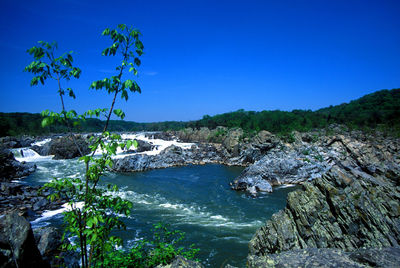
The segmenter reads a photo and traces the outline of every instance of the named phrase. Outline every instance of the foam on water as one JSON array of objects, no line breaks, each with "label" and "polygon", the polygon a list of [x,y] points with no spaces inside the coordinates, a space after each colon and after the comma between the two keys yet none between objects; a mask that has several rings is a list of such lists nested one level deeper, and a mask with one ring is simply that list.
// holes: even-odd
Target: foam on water
[{"label": "foam on water", "polygon": [[[184,143],[176,141],[177,140],[168,141],[160,139],[155,139],[149,138],[143,133],[137,133],[135,134],[123,134],[122,133],[121,138],[125,140],[141,140],[149,143],[153,145],[154,145],[155,148],[151,151],[142,152],[141,154],[154,155],[158,154],[163,150],[172,145],[179,147],[183,149],[189,149],[194,145],[196,144],[192,143]],[[118,148],[117,153],[117,155],[113,158],[124,158],[124,157],[137,154],[138,153],[122,154],[125,152]]]},{"label": "foam on water", "polygon": [[[40,217],[31,222],[32,226],[37,227],[41,227],[38,225],[42,225],[40,223],[47,221],[51,218],[55,217],[55,216],[59,215],[64,212],[69,211],[72,209],[71,205],[67,203],[64,203],[60,209],[44,211]],[[72,205],[75,208],[82,208],[83,206],[83,202],[79,202]],[[45,225],[46,225],[50,224],[46,222]]]},{"label": "foam on water", "polygon": [[48,139],[45,139],[41,141],[36,142],[31,144],[31,146],[42,146],[47,143],[51,141],[51,138],[46,138]]},{"label": "foam on water", "polygon": [[48,156],[42,156],[33,150],[28,148],[20,148],[18,149],[13,149],[12,151],[16,160],[20,162],[24,162],[22,161],[29,162],[34,162],[47,161],[51,160],[53,156],[52,155]]},{"label": "foam on water", "polygon": [[142,194],[127,190],[123,190],[117,193],[121,198],[129,200],[135,204],[145,206],[149,210],[159,211],[158,214],[168,215],[164,213],[170,213],[172,219],[179,218],[179,222],[194,225],[213,227],[224,227],[230,229],[238,229],[262,225],[262,221],[242,222],[244,220],[236,221],[229,217],[220,215],[219,214],[215,215],[205,206],[199,206],[195,204],[188,204],[174,203],[159,195],[151,196],[146,194]]}]

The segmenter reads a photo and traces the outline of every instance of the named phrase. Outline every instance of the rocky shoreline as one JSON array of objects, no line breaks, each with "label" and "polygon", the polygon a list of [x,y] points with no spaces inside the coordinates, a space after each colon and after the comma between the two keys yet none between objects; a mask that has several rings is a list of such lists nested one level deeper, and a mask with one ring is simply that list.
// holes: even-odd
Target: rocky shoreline
[{"label": "rocky shoreline", "polygon": [[[265,131],[251,134],[245,133],[240,129],[228,129],[220,127],[213,130],[203,128],[198,130],[188,129],[177,131],[146,134],[146,138],[155,138],[169,141],[174,140],[194,143],[189,149],[173,145],[167,147],[157,154],[138,153],[115,159],[112,172],[135,172],[181,165],[215,163],[227,165],[237,165],[246,167],[240,175],[231,183],[232,190],[243,191],[255,197],[261,192],[272,192],[274,186],[285,184],[302,184],[302,189],[289,194],[286,208],[276,214],[261,228],[257,232],[249,244],[250,251],[248,262],[248,267],[285,267],[300,266],[317,267],[321,266],[332,267],[345,265],[351,267],[379,266],[384,267],[400,266],[400,157],[400,139],[386,136],[380,133],[365,133],[358,131],[349,131],[339,126],[333,126],[328,130],[322,130],[305,133],[292,132],[289,136],[280,137]],[[62,204],[62,200],[51,204],[45,199],[46,193],[39,195],[36,188],[12,182],[14,178],[26,176],[35,171],[33,164],[16,162],[10,151],[2,149],[1,157],[5,165],[1,166],[2,170],[0,205],[0,214],[17,209],[18,214],[27,217],[38,216],[44,209],[53,209]],[[80,135],[72,140],[69,136],[53,138],[51,142],[30,148],[42,155],[59,153],[56,159],[76,157],[77,151],[71,148],[78,140],[82,151],[87,149],[87,135]],[[12,147],[34,141],[25,137],[23,142],[10,138],[2,140],[3,146]],[[140,141],[138,150],[132,152],[146,152],[156,149],[155,145],[147,141]]]}]

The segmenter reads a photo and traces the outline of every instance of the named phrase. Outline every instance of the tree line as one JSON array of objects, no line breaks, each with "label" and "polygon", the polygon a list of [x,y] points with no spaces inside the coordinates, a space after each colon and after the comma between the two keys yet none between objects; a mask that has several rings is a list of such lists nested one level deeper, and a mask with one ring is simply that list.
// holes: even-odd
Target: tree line
[{"label": "tree line", "polygon": [[[325,128],[332,124],[340,124],[345,125],[352,129],[377,129],[394,133],[400,134],[400,88],[390,90],[381,90],[364,96],[356,100],[339,105],[326,107],[315,111],[305,110],[282,111],[278,110],[270,111],[246,111],[242,109],[237,111],[212,116],[206,115],[199,120],[185,122],[179,121],[171,121],[147,123],[141,123],[119,120],[111,120],[108,127],[112,131],[154,131],[177,130],[189,127],[194,128],[207,127],[211,129],[221,126],[232,128],[239,127],[246,131],[256,131],[265,130],[275,133],[288,133],[294,130],[301,131],[307,131],[320,128]],[[60,133],[67,132],[67,128],[59,123],[42,129],[41,124],[42,118],[40,114],[20,113],[0,113],[0,136],[33,135],[43,135],[51,133]],[[75,128],[75,132],[98,132],[102,130],[103,122],[98,119],[88,119]]]}]

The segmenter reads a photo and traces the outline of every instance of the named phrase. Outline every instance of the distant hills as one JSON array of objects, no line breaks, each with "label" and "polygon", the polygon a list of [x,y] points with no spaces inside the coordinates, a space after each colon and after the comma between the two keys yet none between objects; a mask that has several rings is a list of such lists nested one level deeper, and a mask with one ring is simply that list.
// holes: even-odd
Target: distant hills
[{"label": "distant hills", "polygon": [[[332,124],[342,124],[354,129],[377,129],[400,135],[400,88],[391,90],[381,90],[344,104],[332,106],[314,111],[308,110],[294,110],[290,112],[277,110],[256,112],[242,110],[211,116],[206,115],[200,120],[184,122],[178,121],[172,121],[149,123],[138,123],[130,121],[112,120],[109,125],[109,131],[153,131],[176,130],[188,127],[197,128],[203,127],[214,128],[218,126],[224,126],[230,128],[239,127],[247,131],[267,130],[274,133],[287,133],[294,130],[301,131],[306,131],[317,128],[324,128]],[[40,127],[42,118],[40,114],[22,113],[0,113],[0,136],[33,135],[41,135],[67,132],[66,126],[54,125],[44,128]],[[75,129],[76,132],[100,132],[105,124],[98,119],[88,119]]]}]

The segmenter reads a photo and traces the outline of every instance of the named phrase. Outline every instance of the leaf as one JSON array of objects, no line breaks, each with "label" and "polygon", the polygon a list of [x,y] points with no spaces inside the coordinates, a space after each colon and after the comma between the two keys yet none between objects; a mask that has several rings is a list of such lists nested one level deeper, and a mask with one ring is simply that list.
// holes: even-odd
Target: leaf
[{"label": "leaf", "polygon": [[41,126],[44,127],[45,127],[51,124],[51,120],[50,117],[47,117],[43,119],[41,123]]},{"label": "leaf", "polygon": [[124,119],[125,115],[125,113],[120,109],[116,109],[113,111],[115,115],[116,115],[122,119]]}]

